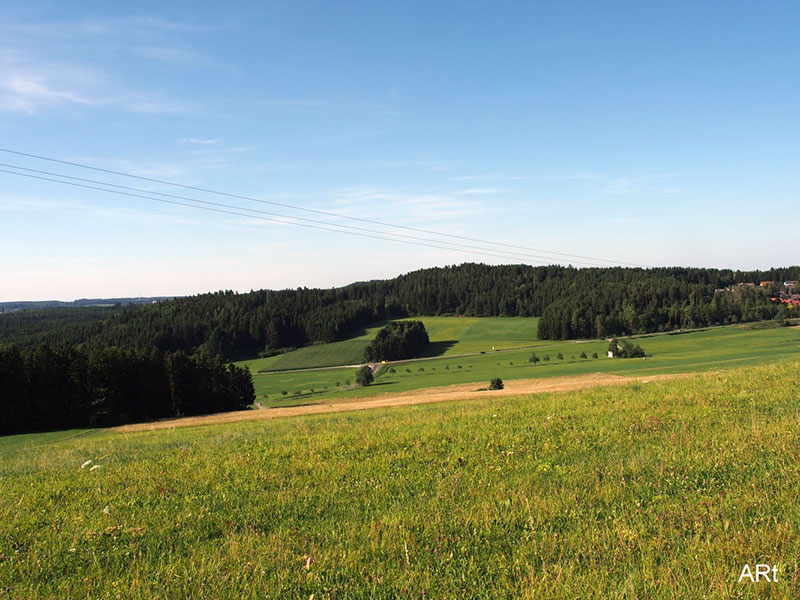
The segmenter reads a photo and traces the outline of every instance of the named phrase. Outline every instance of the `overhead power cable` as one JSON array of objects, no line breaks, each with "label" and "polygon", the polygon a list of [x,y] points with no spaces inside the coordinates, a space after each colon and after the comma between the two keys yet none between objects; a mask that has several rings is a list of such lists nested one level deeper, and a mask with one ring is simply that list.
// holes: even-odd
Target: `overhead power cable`
[{"label": "overhead power cable", "polygon": [[[446,244],[453,249],[466,248],[473,251],[477,250],[490,252],[492,256],[502,256],[508,258],[519,259],[547,264],[547,261],[553,261],[552,257],[525,254],[447,241],[433,240],[426,238],[376,230],[288,215],[183,196],[89,179],[36,169],[0,162],[0,167],[5,167],[52,177],[56,177],[89,184],[88,189],[93,189],[115,193],[113,188],[135,192],[142,194],[150,194],[190,202],[236,210],[242,210],[262,215],[293,220],[286,222],[292,224],[294,220],[321,225],[374,234],[378,234],[422,242],[442,244]],[[571,261],[591,266],[604,266],[597,263],[582,261]],[[71,182],[43,177],[43,180],[66,184]],[[13,171],[2,170],[2,172],[24,176],[26,174]],[[146,199],[156,200],[148,195]]]},{"label": "overhead power cable", "polygon": [[[620,265],[650,268],[646,265],[567,253],[558,252],[470,237],[401,225],[327,211],[236,194],[154,178],[94,166],[0,147],[1,152],[99,172],[165,185],[252,202],[267,204],[300,211],[309,212],[336,218],[357,221],[387,227],[432,235],[514,249],[536,252],[566,258],[573,262],[578,262],[573,259],[582,259],[598,263],[606,263],[610,265]],[[558,260],[553,257],[547,260]]]},{"label": "overhead power cable", "polygon": [[[453,247],[432,243],[417,242],[403,239],[350,231],[345,229],[335,229],[340,225],[332,224],[328,227],[284,220],[239,211],[261,212],[241,207],[229,207],[236,210],[230,210],[194,204],[117,190],[45,177],[28,173],[22,173],[0,168],[0,173],[5,173],[45,181],[111,193],[131,197],[145,199],[170,204],[194,208],[213,212],[250,218],[287,225],[293,225],[312,229],[336,232],[361,237],[397,242],[426,247],[508,259],[514,255]],[[212,204],[218,206],[230,206],[228,205],[205,202],[205,204]],[[529,260],[528,262],[537,262],[541,264],[549,264],[545,262]],[[287,217],[287,219],[296,219],[296,217]]]}]

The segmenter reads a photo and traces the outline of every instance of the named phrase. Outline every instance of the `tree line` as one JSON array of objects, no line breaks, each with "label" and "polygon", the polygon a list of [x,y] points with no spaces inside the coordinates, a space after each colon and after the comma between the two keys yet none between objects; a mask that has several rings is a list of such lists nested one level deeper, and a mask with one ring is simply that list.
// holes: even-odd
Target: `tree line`
[{"label": "tree line", "polygon": [[192,357],[181,351],[168,353],[153,349],[148,352],[113,347],[88,351],[65,347],[54,348],[45,345],[33,350],[22,350],[16,347],[0,348],[0,434],[8,434],[61,429],[109,426],[165,418],[244,409],[256,400],[250,371],[222,363],[221,358]]},{"label": "tree line", "polygon": [[35,334],[23,336],[19,327],[4,328],[0,343],[11,341],[30,348],[44,342],[51,345],[66,344],[87,349],[114,346],[146,351],[154,347],[163,352],[183,351],[189,354],[209,357],[219,355],[228,360],[269,354],[319,341],[328,342],[345,339],[362,327],[392,318],[419,315],[509,316],[540,316],[539,337],[546,339],[590,338],[662,331],[773,318],[781,313],[765,290],[737,284],[800,279],[800,267],[755,271],[739,271],[691,268],[578,268],[557,266],[467,264],[420,270],[388,280],[363,282],[333,289],[260,290],[240,294],[224,291],[166,301],[133,310],[126,310],[92,322],[38,324]]}]

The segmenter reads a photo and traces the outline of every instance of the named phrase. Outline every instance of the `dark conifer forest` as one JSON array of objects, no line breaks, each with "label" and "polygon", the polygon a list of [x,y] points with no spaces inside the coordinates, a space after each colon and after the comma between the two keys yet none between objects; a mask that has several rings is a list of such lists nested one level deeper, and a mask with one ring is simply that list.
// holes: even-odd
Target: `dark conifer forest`
[{"label": "dark conifer forest", "polygon": [[185,416],[244,409],[255,401],[251,375],[247,370],[225,364],[218,358],[189,357],[185,352],[164,353],[155,349],[148,352],[110,348],[85,352],[72,348],[42,346],[36,350],[22,351],[15,347],[0,349],[0,407],[4,415],[0,422],[0,435],[33,431],[117,425],[169,417]]},{"label": "dark conifer forest", "polygon": [[[539,337],[543,339],[593,338],[684,329],[782,317],[781,308],[770,299],[773,289],[757,287],[761,281],[800,280],[800,267],[748,272],[697,268],[586,268],[546,266],[464,264],[457,266],[419,270],[390,280],[364,282],[333,289],[262,290],[239,294],[224,291],[170,300],[132,310],[119,310],[104,319],[30,322],[23,311],[0,316],[0,346],[11,343],[32,349],[43,343],[91,348],[121,347],[148,352],[152,347],[165,352],[181,351],[204,356],[221,356],[228,360],[267,354],[316,342],[330,342],[344,339],[361,327],[395,317],[419,315],[508,316],[540,316]],[[58,308],[38,313],[57,315]]]}]

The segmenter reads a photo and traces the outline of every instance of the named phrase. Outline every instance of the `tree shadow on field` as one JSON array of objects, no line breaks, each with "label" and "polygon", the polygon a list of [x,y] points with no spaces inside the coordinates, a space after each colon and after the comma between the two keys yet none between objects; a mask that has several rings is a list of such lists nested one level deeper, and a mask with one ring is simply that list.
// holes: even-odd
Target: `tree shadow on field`
[{"label": "tree shadow on field", "polygon": [[457,340],[449,340],[443,341],[431,342],[425,350],[422,357],[430,357],[441,356],[448,350],[457,344]]}]

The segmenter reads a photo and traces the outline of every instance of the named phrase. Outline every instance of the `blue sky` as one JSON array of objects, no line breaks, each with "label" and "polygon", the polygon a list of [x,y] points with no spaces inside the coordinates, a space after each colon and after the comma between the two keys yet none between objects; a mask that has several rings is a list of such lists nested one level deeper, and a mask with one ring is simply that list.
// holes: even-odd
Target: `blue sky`
[{"label": "blue sky", "polygon": [[[543,250],[639,264],[763,268],[797,263],[800,103],[800,10],[795,3],[487,2],[310,2],[204,3],[10,2],[0,7],[0,147],[260,199]],[[327,286],[393,275],[423,267],[473,261],[503,263],[523,261],[358,237],[171,205],[0,173],[0,300],[198,293],[211,290]],[[2,163],[320,220],[326,217],[195,192],[0,153]],[[527,262],[580,263],[578,258],[496,247],[541,257]],[[353,226],[388,229],[350,221]]]}]

